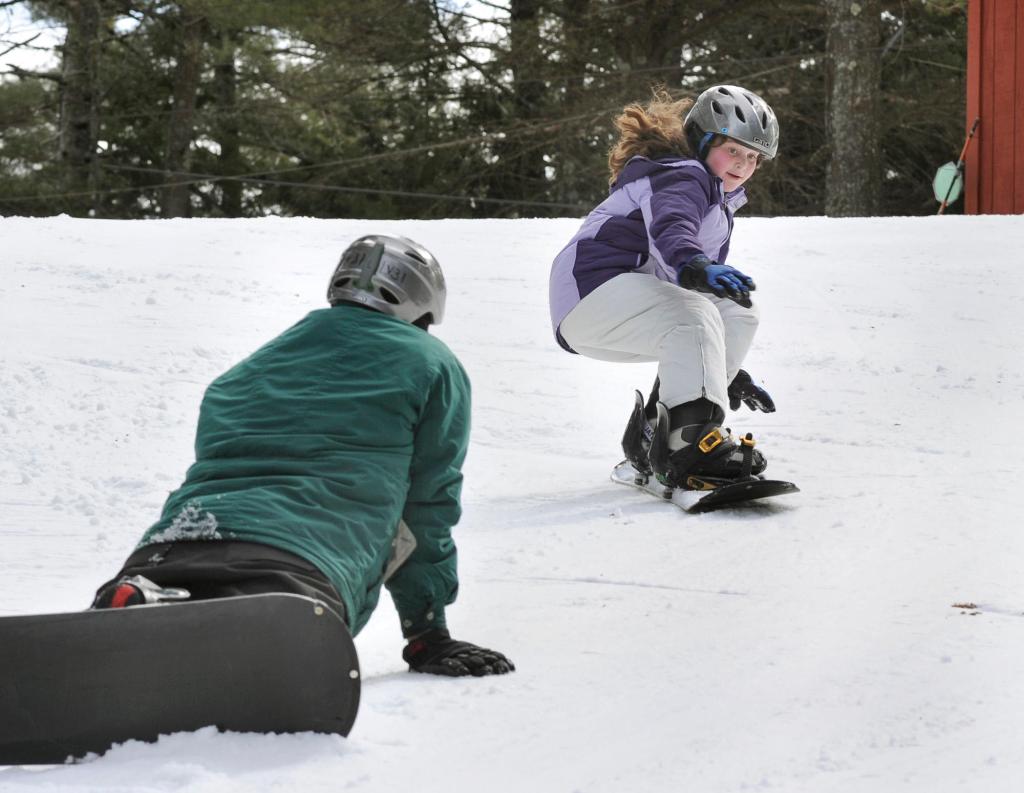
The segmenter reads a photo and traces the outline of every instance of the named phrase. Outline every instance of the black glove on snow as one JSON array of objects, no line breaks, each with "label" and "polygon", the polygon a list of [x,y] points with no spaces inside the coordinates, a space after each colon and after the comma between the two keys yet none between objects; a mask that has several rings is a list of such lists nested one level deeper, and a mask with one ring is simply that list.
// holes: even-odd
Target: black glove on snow
[{"label": "black glove on snow", "polygon": [[731,266],[712,262],[707,256],[697,255],[680,269],[678,281],[682,287],[702,292],[710,292],[720,297],[727,297],[743,307],[750,308],[752,304],[749,293],[757,288],[753,279]]},{"label": "black glove on snow", "polygon": [[728,387],[728,393],[731,410],[739,409],[741,402],[745,404],[753,411],[759,410],[767,413],[776,412],[775,404],[767,391],[753,382],[751,376],[744,370],[740,369],[732,382]]},{"label": "black glove on snow", "polygon": [[409,665],[411,671],[448,676],[482,676],[494,674],[504,674],[515,670],[514,664],[501,653],[476,646],[471,643],[453,640],[446,629],[434,629],[408,642],[403,651],[403,658]]}]

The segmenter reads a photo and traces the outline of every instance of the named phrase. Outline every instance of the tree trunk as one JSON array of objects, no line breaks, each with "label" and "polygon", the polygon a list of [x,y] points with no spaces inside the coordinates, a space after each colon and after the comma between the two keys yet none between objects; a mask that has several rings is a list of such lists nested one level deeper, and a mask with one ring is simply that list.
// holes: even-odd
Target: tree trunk
[{"label": "tree trunk", "polygon": [[826,121],[831,153],[826,182],[825,214],[835,217],[870,216],[879,214],[881,203],[880,96],[880,41],[881,29],[879,0],[825,0],[828,18],[827,54],[829,62]]},{"label": "tree trunk", "polygon": [[555,177],[551,186],[552,198],[559,201],[585,203],[589,195],[593,177],[592,167],[593,161],[587,139],[579,132],[586,127],[573,118],[581,113],[587,104],[586,73],[592,55],[593,23],[590,18],[592,0],[563,0],[563,43],[560,63],[564,63],[563,92],[563,118],[574,120],[563,122],[558,134],[549,145]]},{"label": "tree trunk", "polygon": [[67,209],[71,214],[84,215],[95,209],[96,168],[98,164],[95,156],[98,132],[98,103],[97,74],[99,47],[100,19],[99,0],[67,0],[68,23],[67,34],[63,47],[59,136],[59,155],[64,166],[66,191],[76,194],[69,198]]},{"label": "tree trunk", "polygon": [[591,33],[587,18],[590,11],[591,0],[564,0],[564,46],[565,76],[564,81],[565,103],[568,108],[575,109],[584,97],[585,87],[585,72],[589,61]]},{"label": "tree trunk", "polygon": [[[665,3],[661,0],[649,0],[644,9],[647,26],[644,49],[646,56],[645,64],[649,68],[675,69],[679,67],[683,47],[687,42],[687,26],[682,22],[690,11],[690,3],[679,0]],[[714,8],[707,10],[708,14],[714,13]]]},{"label": "tree trunk", "polygon": [[[236,62],[237,34],[223,31],[219,36],[219,49],[214,72],[214,90],[217,112],[216,135],[220,148],[220,174],[237,175],[244,170],[240,146],[240,128],[237,101],[237,75]],[[229,179],[221,182],[221,213],[227,217],[240,217],[242,213],[242,182]]]},{"label": "tree trunk", "polygon": [[175,183],[163,189],[161,202],[163,217],[182,217],[187,215],[189,206],[189,186],[187,177],[182,172],[187,171],[189,164],[189,151],[194,135],[194,120],[197,91],[200,83],[205,20],[183,8],[180,23],[180,46],[173,93],[173,105],[169,119],[164,167],[166,172],[166,181]]},{"label": "tree trunk", "polygon": [[[542,67],[543,57],[540,45],[540,0],[510,0],[510,20],[511,24],[510,61],[512,65],[513,121],[527,126],[539,117],[545,92]],[[535,139],[530,132],[504,142],[502,157],[507,162],[504,168],[505,180],[504,196],[512,198],[528,198],[543,195],[544,165],[540,151],[535,149],[533,144]]]}]

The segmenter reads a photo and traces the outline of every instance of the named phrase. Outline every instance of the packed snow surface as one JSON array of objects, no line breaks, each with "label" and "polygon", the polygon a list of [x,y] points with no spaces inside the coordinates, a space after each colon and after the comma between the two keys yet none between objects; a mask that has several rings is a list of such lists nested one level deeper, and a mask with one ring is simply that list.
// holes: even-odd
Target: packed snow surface
[{"label": "packed snow surface", "polygon": [[727,424],[756,434],[772,475],[797,482],[803,491],[751,509],[694,516],[608,480],[635,389],[650,388],[654,366],[601,363],[565,353],[552,340],[546,309],[548,265],[580,220],[386,222],[292,219],[127,222],[62,219],[0,219],[0,615],[40,613],[87,607],[96,585],[113,574],[191,461],[194,426],[202,390],[217,374],[324,302],[327,280],[341,250],[360,234],[378,232],[409,235],[435,252],[449,277],[449,313],[437,332],[464,362],[474,385],[473,432],[459,526],[461,592],[448,617],[454,635],[505,651],[518,667],[509,677],[453,680],[406,673],[397,619],[387,598],[357,642],[365,676],[361,711],[351,736],[218,734],[213,728],[122,745],[76,766],[0,769],[1,791],[371,791],[557,793],[968,791],[1020,791],[1024,772],[1024,537],[1019,518],[1024,431],[1024,217],[738,220],[729,262],[756,278],[763,323],[745,367],[774,395],[777,414],[732,413]]}]

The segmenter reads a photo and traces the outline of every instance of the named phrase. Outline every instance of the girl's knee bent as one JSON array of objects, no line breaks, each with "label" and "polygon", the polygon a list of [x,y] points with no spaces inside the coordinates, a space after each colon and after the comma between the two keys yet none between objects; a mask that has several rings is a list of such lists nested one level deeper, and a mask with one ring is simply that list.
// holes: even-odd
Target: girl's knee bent
[{"label": "girl's knee bent", "polygon": [[733,301],[729,300],[722,300],[717,303],[717,307],[722,319],[726,324],[737,323],[741,323],[749,327],[756,329],[760,321],[760,308],[755,302],[749,307],[741,306]]}]

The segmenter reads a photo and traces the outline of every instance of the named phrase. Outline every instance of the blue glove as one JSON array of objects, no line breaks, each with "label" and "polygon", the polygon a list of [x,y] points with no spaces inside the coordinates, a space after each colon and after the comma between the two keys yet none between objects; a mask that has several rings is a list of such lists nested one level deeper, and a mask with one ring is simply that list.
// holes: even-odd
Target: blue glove
[{"label": "blue glove", "polygon": [[681,268],[679,278],[680,286],[697,291],[713,293],[720,297],[726,297],[745,307],[752,307],[749,292],[757,289],[754,280],[733,267],[713,262],[707,256],[697,256]]},{"label": "blue glove", "polygon": [[744,370],[740,369],[732,382],[728,387],[728,394],[730,402],[730,408],[734,411],[739,409],[741,402],[754,411],[758,410],[768,413],[775,412],[776,408],[773,400],[765,389],[755,384],[749,374]]}]

